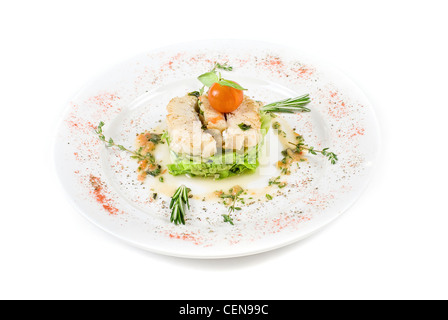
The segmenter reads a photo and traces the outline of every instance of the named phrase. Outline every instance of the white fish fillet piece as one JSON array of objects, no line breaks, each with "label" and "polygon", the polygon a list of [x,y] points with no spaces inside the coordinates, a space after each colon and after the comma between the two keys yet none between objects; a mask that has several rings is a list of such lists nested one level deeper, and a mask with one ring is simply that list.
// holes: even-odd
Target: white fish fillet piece
[{"label": "white fish fillet piece", "polygon": [[[234,111],[226,115],[227,119],[227,129],[223,132],[224,148],[227,149],[240,150],[246,147],[252,147],[257,145],[260,141],[262,136],[260,131],[261,127],[261,122],[259,110],[261,106],[261,104],[245,96],[240,106]],[[242,130],[239,125],[244,124],[251,127],[247,130]]]},{"label": "white fish fillet piece", "polygon": [[196,156],[209,157],[215,154],[217,150],[216,140],[214,139],[212,135],[202,130],[202,124],[195,109],[197,102],[197,98],[189,95],[182,97],[177,97],[172,99],[167,106],[168,115],[167,116],[167,121],[168,131],[170,138],[170,148],[177,153],[186,154]]},{"label": "white fish fillet piece", "polygon": [[227,123],[224,114],[216,110],[211,106],[207,96],[203,95],[199,97],[201,103],[199,107],[203,114],[204,122],[208,129],[215,129],[220,131],[220,132],[224,131],[227,127]]}]

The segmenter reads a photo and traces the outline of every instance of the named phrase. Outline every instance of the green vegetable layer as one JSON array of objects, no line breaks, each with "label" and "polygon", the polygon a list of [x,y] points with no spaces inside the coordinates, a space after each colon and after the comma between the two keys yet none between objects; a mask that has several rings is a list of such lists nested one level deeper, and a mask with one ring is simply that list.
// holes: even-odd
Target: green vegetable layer
[{"label": "green vegetable layer", "polygon": [[254,147],[243,153],[231,152],[217,155],[204,159],[200,162],[192,158],[182,155],[178,155],[171,151],[172,158],[175,159],[174,163],[167,166],[170,174],[177,175],[187,174],[193,176],[212,177],[218,179],[223,179],[232,176],[244,173],[253,173],[259,165],[258,158],[258,147]]},{"label": "green vegetable layer", "polygon": [[[171,156],[174,163],[167,165],[169,173],[176,176],[186,174],[191,176],[206,177],[212,177],[216,179],[222,179],[233,176],[242,174],[253,173],[259,165],[258,159],[263,141],[263,139],[257,146],[247,149],[243,152],[239,152],[235,151],[218,154],[208,158],[202,159],[185,155],[176,154],[175,152],[171,151]],[[264,137],[269,129],[271,119],[271,115],[268,113],[261,113],[261,131]]]}]

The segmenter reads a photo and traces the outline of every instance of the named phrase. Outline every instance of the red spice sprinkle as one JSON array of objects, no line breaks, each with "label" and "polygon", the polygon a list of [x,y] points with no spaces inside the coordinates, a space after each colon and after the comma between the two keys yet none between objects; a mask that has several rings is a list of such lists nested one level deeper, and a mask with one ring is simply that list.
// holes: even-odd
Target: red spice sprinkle
[{"label": "red spice sprinkle", "polygon": [[354,137],[358,135],[364,135],[365,131],[365,129],[360,127],[353,127],[352,130],[350,137],[350,138]]},{"label": "red spice sprinkle", "polygon": [[334,92],[330,91],[330,96],[334,99],[329,99],[329,107],[328,112],[330,116],[334,119],[341,119],[345,117],[349,114],[349,109],[348,107],[343,100],[339,98],[338,92]]},{"label": "red spice sprinkle", "polygon": [[271,56],[267,56],[266,59],[263,60],[258,63],[258,65],[268,69],[273,72],[275,72],[279,74],[282,74],[284,71],[285,66],[282,60],[278,57]]},{"label": "red spice sprinkle", "polygon": [[114,106],[113,102],[114,102],[120,99],[121,98],[112,93],[105,92],[89,98],[89,101],[95,104],[101,108],[102,108],[102,112],[105,113],[109,110],[107,109],[113,108]]},{"label": "red spice sprinkle", "polygon": [[169,236],[171,238],[184,240],[193,242],[196,246],[197,245],[201,244],[201,241],[193,234],[184,233],[180,234],[174,233],[170,233]]},{"label": "red spice sprinkle", "polygon": [[309,68],[305,66],[301,66],[298,68],[292,68],[291,70],[295,73],[296,73],[299,78],[306,78],[314,74],[314,69]]},{"label": "red spice sprinkle", "polygon": [[112,200],[107,198],[105,194],[105,190],[101,181],[100,178],[90,175],[90,179],[89,180],[93,188],[92,192],[94,196],[96,201],[101,204],[102,204],[103,208],[108,211],[111,215],[115,215],[119,213],[119,209],[113,206],[112,201]]}]

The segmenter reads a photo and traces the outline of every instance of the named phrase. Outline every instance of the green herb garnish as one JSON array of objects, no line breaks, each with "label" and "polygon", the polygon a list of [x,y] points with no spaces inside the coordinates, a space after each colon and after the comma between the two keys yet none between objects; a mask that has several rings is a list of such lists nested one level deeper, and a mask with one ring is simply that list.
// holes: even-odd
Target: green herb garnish
[{"label": "green herb garnish", "polygon": [[167,131],[163,131],[162,135],[161,136],[161,141],[160,141],[163,145],[166,141],[168,143],[169,136]]},{"label": "green herb garnish", "polygon": [[169,208],[172,210],[171,214],[170,221],[177,225],[178,224],[185,224],[185,217],[186,207],[190,209],[189,201],[189,197],[188,193],[192,190],[183,185],[182,184],[176,191],[172,197]]},{"label": "green herb garnish", "polygon": [[304,106],[309,104],[311,100],[308,94],[306,94],[295,98],[290,98],[275,102],[268,104],[259,109],[263,112],[292,113],[299,112],[308,112],[312,111]]},{"label": "green herb garnish", "polygon": [[147,140],[153,142],[155,144],[159,144],[161,142],[162,136],[161,134],[151,133],[150,136],[151,137]]},{"label": "green herb garnish", "polygon": [[[229,191],[229,193],[225,193],[222,191],[216,191],[216,192],[221,199],[224,199],[223,204],[228,207],[228,212],[229,213],[221,215],[224,217],[224,222],[228,222],[232,224],[233,226],[233,220],[230,214],[236,212],[234,211],[239,211],[243,209],[242,208],[237,206],[238,201],[242,204],[245,204],[245,202],[241,195],[244,194],[244,190],[239,186],[233,186]],[[228,199],[231,201],[227,202],[227,200]]]},{"label": "green herb garnish", "polygon": [[285,182],[281,182],[280,179],[281,178],[279,175],[278,177],[272,178],[269,180],[269,186],[276,185],[279,187],[277,188],[283,188],[288,184]]},{"label": "green herb garnish", "polygon": [[251,129],[251,125],[248,125],[244,123],[240,123],[239,125],[238,123],[239,128],[243,131],[247,131],[247,130]]},{"label": "green herb garnish", "polygon": [[234,225],[233,220],[232,216],[231,218],[230,215],[227,214],[223,214],[224,222],[227,222],[231,224],[232,225]]},{"label": "green herb garnish", "polygon": [[205,87],[210,88],[215,83],[225,86],[231,87],[240,90],[247,90],[235,82],[230,80],[224,79],[222,78],[221,73],[216,71],[219,70],[232,71],[233,67],[229,66],[226,64],[215,63],[215,64],[212,70],[199,76],[198,79],[204,86],[202,87],[200,91],[195,91],[189,94],[196,96],[196,94],[201,95],[203,94]]},{"label": "green herb garnish", "polygon": [[[143,154],[142,155],[141,150],[136,151],[132,151],[128,149],[121,145],[117,145],[112,138],[106,139],[105,135],[103,133],[103,128],[105,124],[105,123],[101,121],[95,131],[98,135],[99,139],[105,143],[107,147],[112,148],[110,147],[115,147],[122,151],[124,151],[130,154],[131,154],[131,158],[139,160],[146,160],[150,162],[154,164],[155,160],[154,156],[150,153]],[[158,140],[160,143],[160,135],[158,135]]]},{"label": "green herb garnish", "polygon": [[195,91],[188,93],[188,96],[194,96],[198,98],[200,97],[200,92],[198,91]]},{"label": "green herb garnish", "polygon": [[233,71],[233,67],[228,65],[227,64],[227,63],[224,64],[216,63],[214,69],[214,70],[217,69],[221,69],[227,71]]},{"label": "green herb garnish", "polygon": [[227,196],[232,200],[232,204],[229,207],[229,214],[234,212],[236,210],[241,210],[241,208],[235,206],[237,202],[238,201],[242,202],[243,200],[240,196],[244,191],[241,187],[237,186],[235,186],[229,190],[229,194]]},{"label": "green herb garnish", "polygon": [[295,151],[299,153],[300,153],[304,150],[305,150],[314,155],[320,154],[326,157],[333,165],[337,163],[338,159],[337,155],[332,152],[328,152],[329,148],[325,148],[321,150],[315,150],[315,148],[311,146],[306,145],[303,137],[299,135],[300,136],[297,136],[298,143],[296,144],[289,142],[291,144],[295,146]]},{"label": "green herb garnish", "polygon": [[146,173],[154,177],[158,176],[161,172],[161,166],[157,164],[156,167],[156,169],[148,170],[147,169]]}]

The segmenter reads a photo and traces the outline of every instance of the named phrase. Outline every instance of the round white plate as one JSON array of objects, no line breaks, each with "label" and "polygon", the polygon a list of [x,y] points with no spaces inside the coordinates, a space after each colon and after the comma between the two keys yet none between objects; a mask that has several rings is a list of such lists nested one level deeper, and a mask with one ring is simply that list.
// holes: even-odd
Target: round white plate
[{"label": "round white plate", "polygon": [[[135,246],[162,254],[195,258],[223,258],[247,255],[271,250],[302,239],[324,226],[339,216],[360,196],[368,181],[379,150],[379,134],[376,119],[371,106],[362,92],[342,74],[306,58],[291,49],[254,41],[217,40],[188,43],[164,48],[140,55],[113,68],[93,81],[69,102],[67,112],[61,122],[56,139],[55,151],[56,169],[63,186],[74,204],[86,218],[102,229]],[[266,187],[270,178],[280,175],[274,164],[280,153],[272,129],[267,138],[268,154],[256,174],[243,178],[249,191],[242,209],[233,213],[234,225],[223,221],[222,214],[228,213],[223,204],[202,200],[205,193],[242,183],[238,178],[203,184],[201,179],[166,176],[163,184],[150,176],[143,185],[136,178],[137,163],[123,152],[108,148],[99,140],[94,130],[100,121],[106,122],[104,129],[106,137],[112,137],[118,143],[131,148],[136,134],[163,125],[166,114],[165,108],[170,99],[201,88],[196,76],[210,70],[215,62],[226,62],[235,68],[225,76],[249,89],[245,94],[267,103],[307,93],[311,95],[310,113],[280,116],[302,135],[307,143],[318,148],[328,147],[339,156],[339,162],[333,166],[323,156],[311,156],[289,175],[281,178],[289,184],[282,190],[271,187],[265,192],[274,195],[272,200],[250,201],[250,188]],[[174,189],[183,183],[192,189],[191,210],[187,213],[186,225],[175,225],[169,222],[169,190]],[[152,199],[154,193],[158,193],[156,200]]]}]

